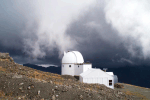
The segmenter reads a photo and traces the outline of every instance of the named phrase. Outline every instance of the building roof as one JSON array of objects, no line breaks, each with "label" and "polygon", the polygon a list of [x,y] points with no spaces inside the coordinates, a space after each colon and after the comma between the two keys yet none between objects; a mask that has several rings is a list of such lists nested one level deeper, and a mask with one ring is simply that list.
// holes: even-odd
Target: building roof
[{"label": "building roof", "polygon": [[82,54],[78,51],[71,51],[66,53],[64,50],[64,55],[62,59],[62,63],[84,63],[84,60]]},{"label": "building roof", "polygon": [[86,71],[80,74],[80,76],[84,77],[85,76],[93,72],[94,71],[98,70],[96,69],[90,68],[92,69],[89,69]]},{"label": "building roof", "polygon": [[113,72],[105,72],[110,75],[114,75]]},{"label": "building roof", "polygon": [[[113,73],[112,72],[108,73],[103,71],[100,69],[90,68],[92,69],[89,69],[86,71],[80,74],[81,77],[105,77],[103,76],[107,77],[105,76],[112,76]],[[110,75],[110,74],[111,74],[112,75]]]}]

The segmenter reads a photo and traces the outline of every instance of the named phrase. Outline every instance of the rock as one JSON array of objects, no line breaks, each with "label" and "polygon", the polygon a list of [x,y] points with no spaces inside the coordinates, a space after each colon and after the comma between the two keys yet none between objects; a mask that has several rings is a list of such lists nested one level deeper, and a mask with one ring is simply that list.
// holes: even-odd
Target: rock
[{"label": "rock", "polygon": [[44,100],[44,98],[40,99],[43,100]]},{"label": "rock", "polygon": [[58,86],[55,86],[55,90],[58,90]]},{"label": "rock", "polygon": [[85,93],[88,93],[90,91],[86,90]]},{"label": "rock", "polygon": [[22,100],[23,99],[27,96],[22,96]]},{"label": "rock", "polygon": [[22,91],[21,89],[21,93],[24,93],[23,89]]},{"label": "rock", "polygon": [[124,85],[120,84],[121,83],[116,83],[114,86],[114,87],[119,88],[124,88]]},{"label": "rock", "polygon": [[32,89],[33,88],[36,87],[32,84],[30,85]]},{"label": "rock", "polygon": [[22,78],[23,76],[22,75],[18,75],[16,74],[11,78]]},{"label": "rock", "polygon": [[0,53],[0,58],[3,59],[9,59],[10,58],[9,53]]},{"label": "rock", "polygon": [[54,82],[50,81],[48,82],[52,84]]},{"label": "rock", "polygon": [[40,90],[38,90],[38,95],[40,95]]},{"label": "rock", "polygon": [[51,90],[54,91],[54,89]]},{"label": "rock", "polygon": [[83,97],[84,96],[80,95],[80,99],[83,99]]},{"label": "rock", "polygon": [[62,92],[67,92],[68,90],[67,89],[63,89]]},{"label": "rock", "polygon": [[20,87],[19,90],[22,90],[24,88]]},{"label": "rock", "polygon": [[11,57],[10,56],[10,61],[13,62],[14,62],[13,58]]},{"label": "rock", "polygon": [[19,100],[22,98],[20,97],[18,97]]},{"label": "rock", "polygon": [[67,92],[68,90],[68,89],[64,87],[62,91],[63,92]]},{"label": "rock", "polygon": [[55,95],[53,95],[52,98],[52,100],[56,100]]},{"label": "rock", "polygon": [[21,83],[18,85],[23,85],[25,83]]},{"label": "rock", "polygon": [[122,94],[122,92],[118,91],[118,94]]},{"label": "rock", "polygon": [[58,95],[55,96],[58,97]]},{"label": "rock", "polygon": [[26,88],[29,90],[32,88],[29,86]]}]

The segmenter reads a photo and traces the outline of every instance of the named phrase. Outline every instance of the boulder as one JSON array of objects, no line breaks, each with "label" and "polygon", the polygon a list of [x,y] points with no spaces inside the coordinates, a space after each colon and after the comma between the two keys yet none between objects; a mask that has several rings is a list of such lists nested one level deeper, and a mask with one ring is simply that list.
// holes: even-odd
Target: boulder
[{"label": "boulder", "polygon": [[113,87],[120,88],[124,88],[124,85],[119,83],[117,83],[113,85],[115,86]]},{"label": "boulder", "polygon": [[0,53],[0,59],[8,59],[12,62],[14,62],[13,58],[11,57],[10,57],[9,53]]},{"label": "boulder", "polygon": [[0,53],[0,58],[3,59],[9,59],[10,58],[9,53]]}]

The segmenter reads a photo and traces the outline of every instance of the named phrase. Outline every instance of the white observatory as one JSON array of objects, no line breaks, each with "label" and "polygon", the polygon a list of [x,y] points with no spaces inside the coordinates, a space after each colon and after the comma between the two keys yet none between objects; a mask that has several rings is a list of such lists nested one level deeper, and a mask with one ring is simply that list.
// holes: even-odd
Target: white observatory
[{"label": "white observatory", "polygon": [[92,64],[90,63],[84,63],[84,61],[83,57],[81,53],[77,51],[71,51],[66,53],[64,50],[64,55],[62,59],[62,68],[61,73],[62,75],[66,75],[79,76],[79,75],[87,70],[92,68]]},{"label": "white observatory", "polygon": [[64,55],[62,59],[61,74],[62,75],[66,75],[79,76],[80,82],[87,83],[96,83],[103,84],[110,88],[114,89],[114,84],[118,82],[118,80],[117,76],[112,73],[114,72],[106,72],[106,69],[105,70],[105,71],[104,71],[100,69],[92,68],[92,64],[90,63],[84,63],[84,61],[83,57],[81,53],[77,51],[71,51],[69,52],[68,50],[67,54],[64,50]]}]

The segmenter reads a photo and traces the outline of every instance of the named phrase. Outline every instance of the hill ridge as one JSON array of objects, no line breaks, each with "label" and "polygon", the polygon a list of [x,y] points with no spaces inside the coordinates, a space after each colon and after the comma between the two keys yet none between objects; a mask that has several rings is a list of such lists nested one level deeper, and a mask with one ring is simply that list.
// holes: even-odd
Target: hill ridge
[{"label": "hill ridge", "polygon": [[104,85],[100,84],[90,84],[82,83],[75,79],[74,77],[67,75],[62,76],[62,75],[52,73],[48,72],[45,72],[38,70],[25,66],[15,63],[8,53],[0,53],[0,98],[6,98],[12,100],[20,99],[24,99],[33,100],[33,99],[38,100],[57,100],[55,99],[62,100],[105,100],[103,99],[112,100],[118,100],[122,99],[127,100],[135,100],[139,99],[144,98],[143,96],[139,97],[131,95],[127,95],[127,94],[121,91],[109,88]]}]

